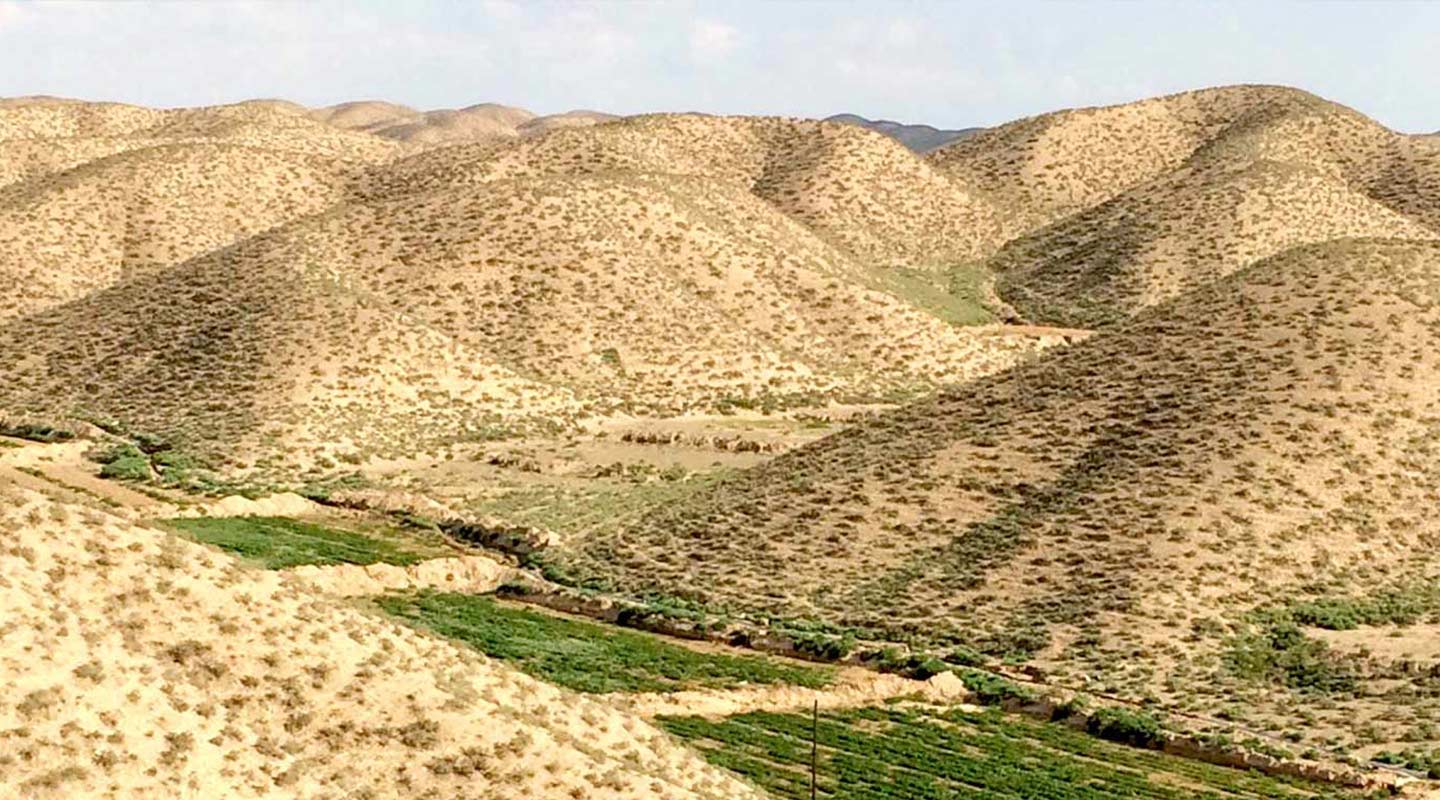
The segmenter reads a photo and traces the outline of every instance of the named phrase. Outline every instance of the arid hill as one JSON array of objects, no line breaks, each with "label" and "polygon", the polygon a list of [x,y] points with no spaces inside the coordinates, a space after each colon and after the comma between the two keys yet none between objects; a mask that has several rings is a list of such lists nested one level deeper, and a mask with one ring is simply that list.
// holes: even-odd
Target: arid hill
[{"label": "arid hill", "polygon": [[243,567],[228,556],[89,507],[63,504],[0,476],[0,598],[6,610],[0,636],[0,787],[14,797],[450,797],[736,798],[758,796],[753,788],[711,766],[646,723],[602,702],[575,696],[452,644],[319,595],[299,578]]},{"label": "arid hill", "polygon": [[[21,288],[0,315],[0,339],[15,346],[0,402],[9,413],[98,417],[178,435],[249,465],[258,454],[304,465],[306,453],[347,460],[499,435],[543,418],[566,425],[589,413],[668,413],[742,405],[777,407],[828,400],[884,399],[1005,369],[1061,338],[1039,332],[957,328],[931,314],[952,308],[947,269],[994,248],[994,219],[930,167],[891,139],[845,125],[775,119],[655,117],[555,130],[505,141],[437,148],[390,163],[399,150],[374,135],[341,130],[287,104],[269,101],[162,112],[46,101],[15,105],[14,143],[81,142],[78,167],[19,161],[20,180],[0,190],[0,269]],[[356,125],[403,110],[356,103],[331,110],[333,119]],[[960,304],[973,317],[983,298]]]},{"label": "arid hill", "polygon": [[406,196],[387,202],[352,203],[1,327],[0,338],[21,353],[13,379],[0,392],[5,407],[35,414],[47,409],[111,417],[235,448],[264,439],[305,444],[336,454],[386,452],[482,437],[491,429],[531,415],[571,420],[578,409],[667,413],[734,402],[769,405],[888,394],[988,374],[1021,362],[1048,342],[1041,336],[952,327],[869,285],[870,273],[741,188],[686,177],[607,177],[506,179]]},{"label": "arid hill", "polygon": [[1009,243],[988,264],[998,275],[997,292],[1026,319],[1088,327],[1116,324],[1137,311],[1212,282],[1268,256],[1299,245],[1348,237],[1393,237],[1423,240],[1440,238],[1440,230],[1390,208],[1342,180],[1336,180],[1315,167],[1260,158],[1250,162],[1188,165],[1128,191],[1109,201]]},{"label": "arid hill", "polygon": [[8,295],[0,311],[0,321],[65,303],[130,277],[148,274],[341,202],[361,165],[298,153],[216,143],[189,143],[146,147],[99,158],[76,167],[0,188],[0,277],[20,291]]},{"label": "arid hill", "polygon": [[888,120],[874,120],[853,114],[845,113],[826,117],[825,121],[853,125],[882,133],[895,139],[917,153],[927,153],[958,140],[975,134],[984,129],[976,127],[960,129],[939,129],[927,124],[906,124]]},{"label": "arid hill", "polygon": [[614,119],[615,115],[583,110],[541,116],[527,110],[493,103],[482,103],[463,108],[420,111],[401,105],[380,101],[356,101],[315,109],[309,113],[312,118],[340,128],[359,131],[402,142],[413,149],[426,149],[439,146],[507,140],[519,137],[539,135],[554,129],[587,126]]},{"label": "arid hill", "polygon": [[987,265],[998,274],[997,293],[1028,320],[1090,327],[1113,324],[1140,310],[1295,245],[1353,236],[1432,238],[1440,232],[1440,148],[1422,138],[1396,134],[1351,110],[1300,91],[1278,87],[1242,86],[1197,91],[1119,106],[1059,112],[1010,123],[936,152],[930,160],[945,172],[1010,213],[1016,237]]},{"label": "arid hill", "polygon": [[877,266],[928,269],[960,263],[991,253],[1001,242],[1002,221],[993,207],[962,190],[894,140],[853,126],[796,119],[656,115],[630,118],[580,130],[564,130],[507,147],[484,145],[428,153],[395,165],[380,191],[395,193],[442,185],[485,182],[502,178],[550,175],[599,175],[616,172],[697,176],[742,186],[855,257]]},{"label": "arid hill", "polygon": [[1440,526],[1431,512],[1440,482],[1440,244],[1382,240],[1344,240],[1293,249],[1142,313],[1132,323],[1026,366],[949,391],[786,454],[703,493],[696,500],[663,509],[627,532],[577,541],[568,549],[574,566],[613,585],[781,615],[799,616],[1035,656],[1053,668],[1116,680],[1128,671],[1134,692],[1165,694],[1162,668],[1203,645],[1180,634],[1214,614],[1236,619],[1267,602],[1287,602],[1315,591],[1363,594],[1435,572]]}]

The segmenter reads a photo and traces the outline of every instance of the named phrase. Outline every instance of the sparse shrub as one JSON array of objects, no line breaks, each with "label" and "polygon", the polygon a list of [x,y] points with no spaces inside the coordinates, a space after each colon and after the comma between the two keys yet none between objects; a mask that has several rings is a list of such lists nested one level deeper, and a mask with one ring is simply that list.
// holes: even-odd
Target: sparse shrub
[{"label": "sparse shrub", "polygon": [[1286,622],[1273,624],[1257,632],[1248,633],[1234,638],[1224,656],[1224,663],[1233,674],[1249,679],[1278,683],[1293,689],[1329,694],[1354,692],[1357,681],[1353,670],[1333,654],[1325,643],[1308,637],[1294,624]]},{"label": "sparse shrub", "polygon": [[97,456],[96,460],[102,464],[101,477],[117,480],[142,481],[148,480],[152,476],[149,458],[134,445],[125,444],[114,447]]},{"label": "sparse shrub", "polygon": [[1109,740],[1140,747],[1152,748],[1160,745],[1161,723],[1150,714],[1117,707],[1105,707],[1094,710],[1087,722],[1087,730],[1093,735]]},{"label": "sparse shrub", "polygon": [[1028,689],[994,674],[973,669],[962,669],[957,671],[967,689],[973,694],[978,702],[983,705],[999,705],[1010,700],[1026,702],[1034,699],[1034,694]]}]

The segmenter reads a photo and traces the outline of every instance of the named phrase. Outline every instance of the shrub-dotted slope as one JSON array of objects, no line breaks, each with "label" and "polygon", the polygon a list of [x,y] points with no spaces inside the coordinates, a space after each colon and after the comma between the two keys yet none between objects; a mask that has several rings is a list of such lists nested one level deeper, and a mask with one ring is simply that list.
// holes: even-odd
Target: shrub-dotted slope
[{"label": "shrub-dotted slope", "polygon": [[6,533],[0,552],[0,593],[6,612],[0,644],[0,794],[16,797],[451,797],[735,798],[755,796],[755,790],[718,771],[641,720],[527,677],[478,654],[313,594],[299,578],[245,569],[226,556],[95,510],[63,504],[1,484],[0,523]]},{"label": "shrub-dotted slope", "polygon": [[572,404],[567,392],[520,378],[487,356],[422,323],[356,284],[354,276],[308,259],[302,247],[281,230],[0,326],[0,342],[17,356],[8,362],[0,407],[39,414],[73,413],[120,420],[136,428],[178,435],[198,449],[248,462],[257,451],[303,466],[315,452],[353,458],[376,450],[413,452],[441,443],[490,438],[533,416],[563,417]]},{"label": "shrub-dotted slope", "polygon": [[243,239],[296,218],[321,211],[343,199],[355,167],[314,156],[219,144],[182,144],[134,150],[92,161],[67,171],[0,188],[0,277],[18,289],[0,308],[0,320],[52,307],[132,276],[147,274]]},{"label": "shrub-dotted slope", "polygon": [[696,176],[740,185],[851,255],[877,267],[931,268],[959,264],[988,254],[1000,244],[1001,221],[993,208],[963,191],[899,143],[883,135],[845,124],[778,118],[712,117],[692,114],[634,117],[586,128],[562,130],[506,147],[483,145],[437,151],[397,164],[377,191],[389,193],[525,176],[596,175],[618,172]]},{"label": "shrub-dotted slope", "polygon": [[1186,93],[1117,106],[1059,112],[1004,125],[937,152],[930,160],[942,170],[1010,212],[1016,237],[987,265],[998,274],[998,294],[1028,319],[1058,324],[1094,326],[1118,323],[1133,313],[1292,246],[1351,236],[1433,238],[1440,230],[1440,148],[1422,138],[1394,133],[1352,110],[1290,88],[1237,85]]},{"label": "shrub-dotted slope", "polygon": [[671,412],[736,403],[789,404],[826,398],[877,397],[996,372],[1037,353],[1044,337],[1007,335],[1000,329],[955,329],[866,284],[867,271],[739,187],[690,178],[609,177],[500,180],[373,203],[352,203],[0,328],[0,340],[19,354],[0,393],[0,404],[32,411],[54,408],[118,417],[144,429],[189,431],[202,440],[232,444],[270,437],[341,452],[358,445],[389,452],[479,436],[487,424],[518,416],[571,416],[578,401],[590,410]]},{"label": "shrub-dotted slope", "polygon": [[973,641],[1032,631],[1055,634],[1082,628],[1105,640],[1144,628],[1146,617],[1169,618],[1159,631],[1172,647],[1187,622],[1233,602],[1243,609],[1269,591],[1281,596],[1302,582],[1424,570],[1440,537],[1431,507],[1440,481],[1440,244],[1380,240],[1348,240],[1292,250],[1156,308],[1119,330],[1032,364],[942,394],[780,457],[617,535],[577,544],[574,561],[625,586],[937,636],[948,631]]}]

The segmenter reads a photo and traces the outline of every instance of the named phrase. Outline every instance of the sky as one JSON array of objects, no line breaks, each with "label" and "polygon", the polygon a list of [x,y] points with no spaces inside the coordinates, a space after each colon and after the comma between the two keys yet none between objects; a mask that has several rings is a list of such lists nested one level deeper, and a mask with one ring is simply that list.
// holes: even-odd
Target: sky
[{"label": "sky", "polygon": [[11,2],[0,0],[0,96],[44,94],[162,106],[205,105],[271,96],[316,106],[357,99],[385,99],[427,109],[497,101],[545,114],[586,107],[621,114],[671,110],[820,117],[842,112],[950,127],[984,126],[1061,108],[1124,102],[1177,91],[1231,83],[1279,83],[1303,88],[1356,109],[1399,131],[1440,131],[1440,2],[1078,2],[748,2],[649,2],[381,1]]}]

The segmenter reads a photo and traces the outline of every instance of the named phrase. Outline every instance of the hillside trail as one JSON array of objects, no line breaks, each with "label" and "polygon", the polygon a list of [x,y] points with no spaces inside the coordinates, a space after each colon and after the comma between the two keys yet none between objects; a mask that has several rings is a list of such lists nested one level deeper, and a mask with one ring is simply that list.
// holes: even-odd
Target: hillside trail
[{"label": "hillside trail", "polygon": [[942,673],[926,681],[918,681],[892,674],[880,673],[859,667],[845,667],[838,670],[834,683],[824,688],[811,688],[783,685],[749,686],[731,689],[708,689],[634,694],[618,693],[606,695],[610,702],[632,713],[648,718],[666,715],[711,717],[716,718],[755,712],[792,712],[818,708],[822,710],[846,709],[873,705],[897,698],[909,698],[978,712],[981,707],[955,703],[966,694],[965,685],[952,673]]},{"label": "hillside trail", "polygon": [[115,481],[101,478],[95,465],[84,455],[95,445],[86,441],[42,443],[8,437],[4,437],[5,446],[0,447],[0,469],[6,470],[6,476],[23,485],[27,483],[16,474],[47,482],[60,489],[98,499],[113,511],[129,517],[153,517],[174,515],[178,506],[158,500]]}]

